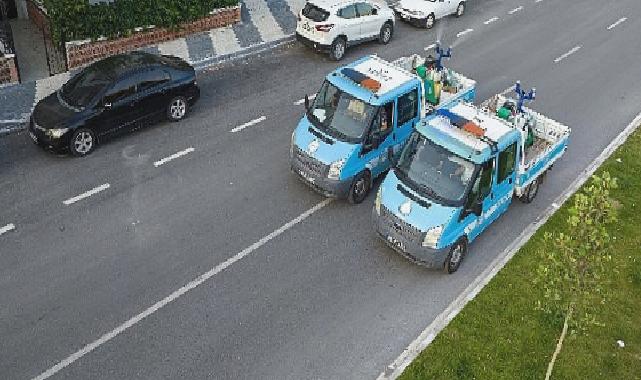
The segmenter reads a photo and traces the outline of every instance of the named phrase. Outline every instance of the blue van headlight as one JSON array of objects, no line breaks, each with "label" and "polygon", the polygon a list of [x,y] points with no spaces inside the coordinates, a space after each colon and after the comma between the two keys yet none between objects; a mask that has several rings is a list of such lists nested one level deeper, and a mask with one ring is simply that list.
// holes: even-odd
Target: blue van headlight
[{"label": "blue van headlight", "polygon": [[338,180],[340,177],[341,171],[345,163],[345,159],[341,159],[339,160],[334,162],[330,165],[327,177],[330,179]]},{"label": "blue van headlight", "polygon": [[425,237],[422,243],[422,246],[425,247],[434,249],[436,248],[442,234],[443,230],[443,225],[439,225],[441,226],[434,227],[430,229],[426,232]]}]

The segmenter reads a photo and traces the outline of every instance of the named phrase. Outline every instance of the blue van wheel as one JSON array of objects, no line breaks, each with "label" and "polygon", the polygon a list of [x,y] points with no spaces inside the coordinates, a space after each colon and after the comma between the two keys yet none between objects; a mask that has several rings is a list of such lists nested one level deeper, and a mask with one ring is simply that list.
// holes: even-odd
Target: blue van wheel
[{"label": "blue van wheel", "polygon": [[358,204],[362,203],[369,193],[371,188],[371,176],[368,170],[355,177],[350,188],[348,198],[348,202],[352,204]]},{"label": "blue van wheel", "polygon": [[452,246],[448,255],[445,261],[444,266],[445,271],[449,274],[456,272],[459,268],[462,261],[467,253],[467,242],[465,239],[461,239]]}]

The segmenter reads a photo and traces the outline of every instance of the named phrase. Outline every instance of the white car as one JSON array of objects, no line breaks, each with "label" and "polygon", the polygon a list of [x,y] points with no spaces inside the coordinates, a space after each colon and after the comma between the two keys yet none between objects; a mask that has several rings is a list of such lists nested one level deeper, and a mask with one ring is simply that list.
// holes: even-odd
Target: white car
[{"label": "white car", "polygon": [[437,19],[450,15],[462,16],[465,12],[466,2],[459,0],[401,0],[393,6],[394,10],[399,17],[403,20],[429,29],[433,27]]},{"label": "white car", "polygon": [[385,2],[376,2],[369,0],[312,0],[307,3],[298,15],[296,38],[304,44],[320,51],[328,52],[331,58],[338,61],[344,57],[346,47],[367,41],[376,40],[383,44],[387,44],[393,36],[395,19],[394,13]]}]

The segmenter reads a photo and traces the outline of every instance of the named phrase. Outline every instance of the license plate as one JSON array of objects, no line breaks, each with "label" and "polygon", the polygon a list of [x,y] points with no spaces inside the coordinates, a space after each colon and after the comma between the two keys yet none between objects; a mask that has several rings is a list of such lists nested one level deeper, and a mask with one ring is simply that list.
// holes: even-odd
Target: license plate
[{"label": "license plate", "polygon": [[36,143],[38,142],[37,136],[33,133],[34,132],[29,131],[29,135],[32,140]]},{"label": "license plate", "polygon": [[405,251],[405,246],[402,242],[391,236],[388,236],[387,239],[388,242],[395,247],[403,251]]},{"label": "license plate", "polygon": [[303,29],[309,32],[312,32],[313,28],[310,26],[309,22],[307,22],[303,24]]}]

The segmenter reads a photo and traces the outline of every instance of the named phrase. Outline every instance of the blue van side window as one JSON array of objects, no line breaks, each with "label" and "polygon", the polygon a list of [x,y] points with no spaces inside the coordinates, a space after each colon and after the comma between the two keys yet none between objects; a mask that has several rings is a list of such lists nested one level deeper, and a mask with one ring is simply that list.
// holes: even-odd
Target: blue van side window
[{"label": "blue van side window", "polygon": [[498,174],[497,183],[502,183],[506,179],[511,176],[514,171],[515,167],[516,155],[516,147],[517,149],[516,142],[509,146],[503,151],[499,154],[498,167]]},{"label": "blue van side window", "polygon": [[417,116],[417,106],[418,98],[417,91],[413,90],[412,91],[402,96],[398,100],[398,118],[397,125],[402,125],[409,121],[413,119]]}]

